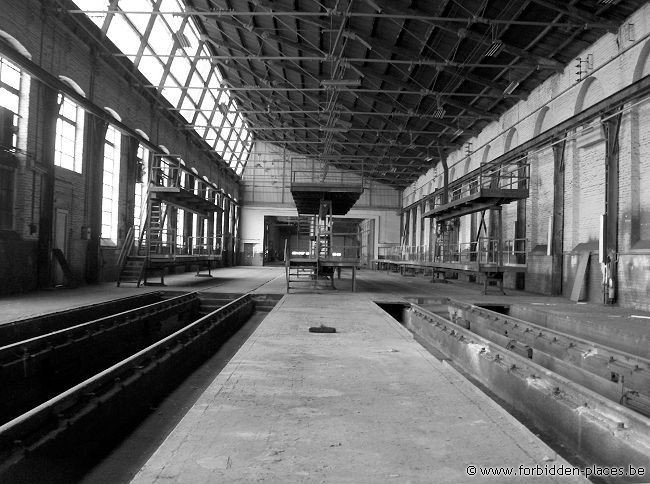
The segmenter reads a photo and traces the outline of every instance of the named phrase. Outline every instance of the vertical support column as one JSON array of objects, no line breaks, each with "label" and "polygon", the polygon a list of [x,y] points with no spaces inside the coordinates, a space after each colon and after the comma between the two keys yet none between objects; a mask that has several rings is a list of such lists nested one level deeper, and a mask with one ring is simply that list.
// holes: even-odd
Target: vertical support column
[{"label": "vertical support column", "polygon": [[503,236],[502,213],[502,207],[498,206],[495,210],[497,211],[498,229],[497,227],[498,233],[497,231],[498,236],[497,241],[497,259],[496,261],[498,266],[503,266]]},{"label": "vertical support column", "polygon": [[563,252],[564,230],[564,208],[565,186],[565,155],[566,139],[553,145],[554,169],[553,217],[552,222],[552,245],[551,249],[552,259],[551,286],[551,295],[562,295],[563,271]]},{"label": "vertical support column", "polygon": [[95,116],[86,114],[85,127],[84,162],[87,183],[86,198],[88,206],[88,225],[90,229],[90,237],[88,242],[86,258],[86,282],[95,283],[100,281],[101,266],[100,245],[102,217],[103,171],[104,144],[108,125],[106,121]]},{"label": "vertical support column", "polygon": [[616,278],[617,268],[616,264],[618,249],[618,218],[619,196],[619,135],[622,115],[620,111],[602,122],[606,137],[606,163],[605,236],[604,246],[606,255],[604,259],[607,265],[607,278],[604,288],[603,299],[605,303],[614,303],[616,296]]},{"label": "vertical support column", "polygon": [[223,229],[224,227],[223,234],[222,242],[223,252],[223,258],[224,266],[228,267],[231,265],[230,242],[231,235],[230,228],[230,199],[224,196]]},{"label": "vertical support column", "polygon": [[[126,206],[124,227],[126,232],[133,227],[135,218],[135,186],[137,182],[138,167],[137,154],[139,146],[139,140],[133,137],[123,135],[121,144],[122,148],[125,152],[126,164]],[[144,179],[142,183],[147,183]]]},{"label": "vertical support column", "polygon": [[[526,260],[526,253],[525,255],[526,246],[525,242],[526,236],[526,199],[517,200],[517,213],[515,227],[515,240],[512,248],[516,251],[515,262],[518,264],[524,264]],[[518,179],[517,188],[522,189],[528,188],[528,175],[527,158],[519,162],[520,167],[518,171]],[[525,272],[516,272],[515,288],[521,290],[525,289]]]},{"label": "vertical support column", "polygon": [[618,206],[619,198],[618,194],[619,188],[618,184],[619,172],[619,148],[618,137],[620,129],[621,119],[621,113],[604,121],[603,126],[605,131],[606,139],[606,208],[605,213],[607,214],[606,227],[606,251],[612,250],[616,253],[618,246]]},{"label": "vertical support column", "polygon": [[50,285],[52,274],[52,257],[54,202],[55,171],[54,164],[57,116],[59,107],[57,100],[58,92],[45,84],[38,82],[38,94],[40,103],[41,129],[41,145],[40,160],[44,169],[41,184],[41,198],[39,220],[39,231],[37,259],[37,274],[39,287],[46,287]]}]

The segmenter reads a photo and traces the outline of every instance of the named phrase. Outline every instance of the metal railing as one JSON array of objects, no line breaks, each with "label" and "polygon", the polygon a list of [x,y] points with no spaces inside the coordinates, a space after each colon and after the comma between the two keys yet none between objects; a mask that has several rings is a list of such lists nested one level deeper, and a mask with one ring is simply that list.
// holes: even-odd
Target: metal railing
[{"label": "metal railing", "polygon": [[499,239],[486,237],[482,237],[476,242],[465,242],[450,244],[438,243],[435,248],[433,259],[434,262],[465,264],[475,263],[484,264],[507,265],[522,265],[526,264],[526,239],[521,238],[504,240],[500,241]]},{"label": "metal railing", "polygon": [[294,170],[291,174],[291,185],[303,183],[308,184],[336,184],[337,186],[354,187],[363,187],[363,177],[356,175],[351,176],[338,172],[329,172],[306,170]]},{"label": "metal railing", "polygon": [[[151,167],[149,177],[149,183],[155,187],[179,188],[200,198],[208,200],[213,193],[216,198],[216,204],[219,204],[220,190],[204,181],[202,177],[187,168],[177,159],[160,158],[158,163]],[[187,175],[198,182],[187,186],[186,179]]]},{"label": "metal railing", "polygon": [[425,244],[423,245],[398,247],[396,251],[393,251],[394,255],[390,260],[401,260],[420,263],[425,262],[431,262],[432,258],[429,244]]},{"label": "metal railing", "polygon": [[[504,190],[527,189],[529,184],[529,164],[521,162],[509,162],[496,165],[484,165],[464,176],[456,180],[449,183],[447,192],[444,188],[437,189],[432,196],[432,208],[466,198],[477,193],[481,190]],[[445,203],[445,196],[448,198]]]}]

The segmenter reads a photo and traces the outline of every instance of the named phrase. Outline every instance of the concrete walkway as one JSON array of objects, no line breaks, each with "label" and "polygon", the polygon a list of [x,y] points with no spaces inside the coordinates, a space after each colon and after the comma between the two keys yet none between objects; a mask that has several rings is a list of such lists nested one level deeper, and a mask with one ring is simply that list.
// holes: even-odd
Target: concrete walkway
[{"label": "concrete walkway", "polygon": [[[334,295],[288,295],[279,303],[198,400],[136,476],[133,483],[282,482],[416,483],[511,482],[579,482],[571,478],[488,478],[480,476],[480,469],[489,466],[569,465],[542,442],[454,370],[425,351],[401,325],[376,306],[368,296],[340,292]],[[337,327],[337,334],[309,334],[308,327],[323,324]],[[478,476],[467,475],[468,465],[478,468]]]}]

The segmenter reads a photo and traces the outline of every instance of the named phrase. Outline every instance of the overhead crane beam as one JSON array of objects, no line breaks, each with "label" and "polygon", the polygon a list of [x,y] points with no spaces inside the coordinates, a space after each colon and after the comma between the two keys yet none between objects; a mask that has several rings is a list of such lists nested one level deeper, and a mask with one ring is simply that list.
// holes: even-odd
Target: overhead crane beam
[{"label": "overhead crane beam", "polygon": [[[381,9],[381,13],[350,12],[345,15],[350,18],[357,17],[387,19],[413,20],[431,23],[436,26],[455,33],[459,32],[458,24],[466,24],[470,22],[492,25],[509,25],[546,26],[547,22],[528,20],[511,20],[493,19],[481,17],[448,17],[437,15],[433,15],[421,8],[417,9],[402,5],[398,8],[394,7],[395,2],[390,2],[378,0],[377,4]],[[561,63],[541,56],[536,56],[520,48],[504,43],[504,51],[521,58],[542,68],[548,68],[558,71],[562,71],[564,67]],[[268,12],[257,11],[255,15],[266,15],[278,16],[291,15],[297,18],[309,17],[313,22],[313,18],[332,16],[337,13],[341,16],[342,12],[330,11],[327,15],[320,12],[280,12],[272,10],[278,6],[267,0],[257,0],[256,5],[268,8]],[[555,23],[557,28],[573,28],[580,29],[595,28],[608,31],[612,28],[612,23],[598,18],[584,23],[585,16],[574,22]],[[488,46],[493,42],[480,34],[465,29],[464,35],[476,42]],[[330,28],[329,22],[321,21],[320,26],[326,29]],[[241,15],[246,15],[242,11]]]},{"label": "overhead crane beam", "polygon": [[569,5],[566,1],[559,2],[556,0],[531,0],[535,3],[560,13],[577,21],[585,21],[592,23],[602,24],[602,29],[610,33],[615,33],[618,31],[618,27],[616,23],[600,17],[587,10],[575,6]]},{"label": "overhead crane beam", "polygon": [[[303,12],[272,10],[275,6],[268,0],[255,0],[255,4],[269,8],[269,11],[237,11],[230,9],[219,9],[209,10],[187,7],[185,11],[124,11],[112,8],[99,10],[87,10],[58,8],[55,10],[76,14],[96,15],[112,14],[135,15],[140,14],[183,17],[188,16],[196,16],[208,18],[215,17],[284,17],[305,18],[313,22],[319,18],[336,18],[343,17],[411,20],[435,24],[439,22],[446,22],[462,24],[467,24],[468,16],[452,17],[426,14],[422,11],[409,8],[397,10],[388,13],[388,7],[381,12],[342,12],[336,9],[330,9],[326,12],[315,11],[311,12]],[[494,19],[477,16],[471,18],[474,22],[499,25],[510,24],[524,26],[545,26],[547,22],[534,20],[510,20]],[[611,26],[600,19],[596,22],[561,22],[555,25],[559,28],[598,29],[607,29]],[[383,1],[380,5],[387,5]]]}]

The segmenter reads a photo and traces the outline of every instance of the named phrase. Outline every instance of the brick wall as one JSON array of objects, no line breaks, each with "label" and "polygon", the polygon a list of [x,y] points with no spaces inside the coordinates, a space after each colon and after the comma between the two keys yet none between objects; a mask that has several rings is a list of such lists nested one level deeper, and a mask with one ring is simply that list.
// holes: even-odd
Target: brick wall
[{"label": "brick wall", "polygon": [[[17,39],[31,54],[33,62],[55,76],[63,75],[73,80],[84,90],[87,98],[100,108],[109,107],[120,115],[123,123],[132,129],[139,129],[146,133],[154,145],[164,144],[172,153],[180,154],[189,166],[195,166],[200,173],[221,186],[234,197],[240,198],[239,189],[228,169],[206,154],[205,146],[178,127],[166,111],[158,107],[129,83],[125,71],[116,69],[103,50],[100,56],[87,41],[83,40],[63,24],[60,17],[42,9],[42,1],[26,0],[21,2],[9,2],[0,9],[0,29]],[[16,263],[22,268],[21,282],[4,273],[0,277],[0,293],[20,291],[35,287],[37,270],[32,260],[39,235],[33,228],[38,227],[45,160],[40,157],[42,146],[41,129],[45,121],[37,97],[40,81],[23,75],[23,85],[28,86],[29,97],[21,99],[20,128],[18,144],[20,165],[16,172],[15,214],[13,232],[16,236],[0,253],[0,266],[9,267]],[[87,242],[83,228],[90,224],[87,192],[89,184],[86,174],[91,163],[95,164],[103,161],[85,159],[82,175],[56,167],[54,213],[58,209],[68,212],[67,246],[66,257],[76,278],[82,281],[86,271]],[[131,219],[133,181],[126,178],[128,169],[124,155],[121,168],[119,217],[120,223],[118,248],[102,248],[102,280],[116,279],[115,259]]]},{"label": "brick wall", "polygon": [[[551,77],[495,122],[485,127],[479,135],[469,141],[473,147],[472,157],[488,162],[519,143],[523,143],[650,74],[650,23],[650,3],[645,5],[624,22],[633,24],[637,35],[632,42],[619,32],[605,35],[594,44],[586,48],[580,56],[593,55],[594,67],[583,80],[576,80],[574,62],[569,62],[563,72]],[[650,100],[646,99],[637,106],[625,106],[619,137],[619,209],[616,220],[609,220],[618,224],[618,302],[621,306],[647,309],[650,292],[650,170]],[[563,293],[569,296],[577,268],[578,250],[593,250],[585,296],[589,301],[602,303],[602,274],[597,252],[601,214],[605,212],[605,141],[600,123],[596,121],[587,126],[578,126],[566,133],[564,218]],[[543,255],[547,239],[549,219],[553,213],[553,152],[550,145],[527,154],[531,169],[530,197],[527,202],[526,226],[529,249],[539,253],[529,253],[525,288],[538,292],[550,291],[550,259]],[[440,167],[434,167],[404,191],[411,204],[417,188],[427,182]],[[504,238],[508,238],[513,230],[513,212],[504,207]],[[461,162],[465,154],[463,149],[449,154],[447,161],[450,166]],[[512,137],[513,128],[517,133],[517,140]]]}]

